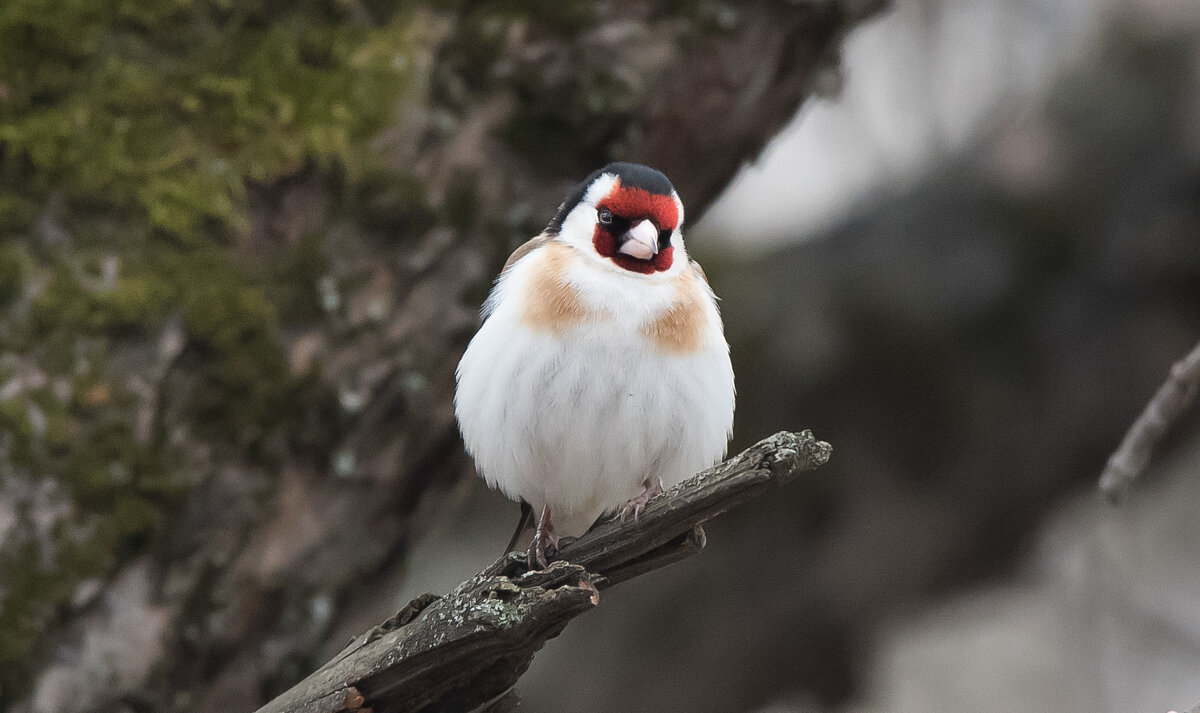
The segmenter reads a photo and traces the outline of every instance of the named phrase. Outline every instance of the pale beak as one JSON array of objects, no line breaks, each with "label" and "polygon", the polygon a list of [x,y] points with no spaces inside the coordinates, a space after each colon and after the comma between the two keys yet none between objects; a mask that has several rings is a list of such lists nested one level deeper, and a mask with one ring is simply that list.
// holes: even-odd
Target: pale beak
[{"label": "pale beak", "polygon": [[651,221],[643,219],[631,227],[618,248],[618,252],[643,260],[651,260],[658,252],[658,231]]}]

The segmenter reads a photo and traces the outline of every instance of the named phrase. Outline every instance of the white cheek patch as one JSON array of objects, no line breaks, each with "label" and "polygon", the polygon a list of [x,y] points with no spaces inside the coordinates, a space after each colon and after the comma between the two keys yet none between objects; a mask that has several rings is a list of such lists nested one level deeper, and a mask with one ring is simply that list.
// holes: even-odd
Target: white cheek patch
[{"label": "white cheek patch", "polygon": [[560,239],[564,242],[578,248],[592,250],[592,240],[596,218],[596,211],[594,207],[581,201],[567,216],[562,225],[560,232]]},{"label": "white cheek patch", "polygon": [[611,174],[602,174],[589,188],[578,204],[569,212],[560,229],[560,239],[566,243],[585,250],[592,250],[592,239],[596,222],[596,204],[611,192],[618,183],[618,178]]}]

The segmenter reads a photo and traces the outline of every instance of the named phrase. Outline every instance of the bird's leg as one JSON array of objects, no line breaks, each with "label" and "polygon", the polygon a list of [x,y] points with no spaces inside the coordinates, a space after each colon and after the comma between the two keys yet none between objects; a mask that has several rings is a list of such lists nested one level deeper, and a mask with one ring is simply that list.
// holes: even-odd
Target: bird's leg
[{"label": "bird's leg", "polygon": [[625,503],[620,512],[620,517],[623,523],[629,513],[633,513],[635,523],[648,502],[654,497],[663,493],[664,489],[662,479],[656,475],[643,481],[643,492]]},{"label": "bird's leg", "polygon": [[548,565],[546,554],[548,548],[552,552],[558,550],[559,537],[554,533],[549,506],[545,505],[542,509],[536,528],[534,536],[527,554],[527,564],[530,569],[546,569]]}]

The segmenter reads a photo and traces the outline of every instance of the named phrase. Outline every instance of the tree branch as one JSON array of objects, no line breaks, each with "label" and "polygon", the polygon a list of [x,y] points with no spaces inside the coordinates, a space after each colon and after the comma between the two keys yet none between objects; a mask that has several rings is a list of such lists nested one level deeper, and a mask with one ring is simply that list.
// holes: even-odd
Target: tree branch
[{"label": "tree branch", "polygon": [[529,666],[533,656],[547,640],[559,634],[571,619],[599,604],[599,590],[696,553],[704,546],[703,522],[775,486],[828,462],[832,448],[805,431],[798,433],[781,432],[678,485],[651,501],[637,521],[608,520],[579,538],[564,542],[546,571],[527,571],[522,554],[510,553],[444,596],[422,595],[384,623],[357,637],[334,659],[261,709],[258,713],[334,713],[338,711],[447,711],[479,709],[496,703],[511,704],[510,689]]},{"label": "tree branch", "polygon": [[1167,378],[1129,429],[1118,448],[1109,459],[1099,481],[1099,488],[1109,502],[1116,503],[1122,498],[1133,481],[1145,470],[1156,447],[1166,432],[1182,415],[1194,399],[1200,386],[1200,343],[1188,355],[1173,365]]}]

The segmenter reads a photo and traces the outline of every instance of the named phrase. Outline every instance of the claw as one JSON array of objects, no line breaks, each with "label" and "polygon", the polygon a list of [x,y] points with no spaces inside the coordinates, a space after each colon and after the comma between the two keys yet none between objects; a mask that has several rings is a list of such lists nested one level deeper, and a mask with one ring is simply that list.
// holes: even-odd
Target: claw
[{"label": "claw", "polygon": [[545,569],[548,567],[548,561],[546,557],[546,542],[539,535],[535,534],[527,555],[527,565],[530,570]]},{"label": "claw", "polygon": [[620,514],[621,523],[625,522],[628,515],[632,511],[634,521],[637,522],[642,512],[650,500],[664,492],[664,485],[661,477],[649,478],[643,482],[643,492],[625,503],[622,508]]},{"label": "claw", "polygon": [[544,506],[538,521],[534,536],[526,556],[528,566],[530,570],[539,569],[546,569],[548,565],[547,552],[553,553],[558,549],[560,537],[553,531],[549,506]]}]

